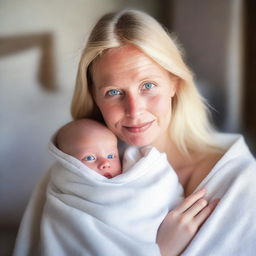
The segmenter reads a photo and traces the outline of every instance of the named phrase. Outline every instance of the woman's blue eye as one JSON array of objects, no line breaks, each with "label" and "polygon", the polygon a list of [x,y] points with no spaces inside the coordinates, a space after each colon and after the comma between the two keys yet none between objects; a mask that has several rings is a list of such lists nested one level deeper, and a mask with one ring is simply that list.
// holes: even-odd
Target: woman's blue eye
[{"label": "woman's blue eye", "polygon": [[121,93],[121,91],[116,89],[112,89],[108,91],[107,90],[107,95],[111,96],[120,95]]},{"label": "woman's blue eye", "polygon": [[94,161],[96,159],[93,155],[89,155],[84,158],[86,162],[87,161]]},{"label": "woman's blue eye", "polygon": [[114,159],[115,157],[115,155],[114,154],[110,154],[106,157],[109,159]]},{"label": "woman's blue eye", "polygon": [[154,87],[156,86],[152,83],[148,82],[144,84],[144,88],[148,90],[153,88]]}]

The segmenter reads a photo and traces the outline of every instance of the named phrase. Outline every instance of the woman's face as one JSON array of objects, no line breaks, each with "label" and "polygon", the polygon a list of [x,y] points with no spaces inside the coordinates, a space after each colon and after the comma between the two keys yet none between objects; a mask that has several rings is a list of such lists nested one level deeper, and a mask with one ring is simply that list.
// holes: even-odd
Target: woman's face
[{"label": "woman's face", "polygon": [[176,90],[177,79],[159,65],[144,54],[132,45],[127,45],[109,50],[93,64],[92,72],[93,88],[93,96],[96,103],[100,110],[107,125],[112,131],[116,135],[122,140],[131,145],[141,146],[150,145],[158,147],[168,139],[168,128],[171,118],[171,102]]}]

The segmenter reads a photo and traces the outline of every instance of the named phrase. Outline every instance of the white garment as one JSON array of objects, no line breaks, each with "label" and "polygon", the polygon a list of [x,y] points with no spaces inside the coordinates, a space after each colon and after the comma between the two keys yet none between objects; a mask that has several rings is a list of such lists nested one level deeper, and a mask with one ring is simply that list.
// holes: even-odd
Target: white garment
[{"label": "white garment", "polygon": [[[50,151],[58,161],[50,170],[50,180],[47,187],[46,200],[41,218],[40,239],[41,255],[59,255],[126,256],[134,255],[139,256],[160,255],[159,249],[155,241],[158,227],[171,208],[175,207],[182,200],[183,190],[174,171],[169,165],[165,154],[161,154],[154,148],[144,148],[140,150],[133,147],[128,148],[124,155],[123,173],[111,179],[108,179],[92,170],[76,159],[58,150],[54,145],[50,144]],[[28,255],[21,253],[21,249],[16,249],[16,255]]]},{"label": "white garment", "polygon": [[210,200],[216,198],[220,198],[221,200],[214,211],[201,228],[182,255],[187,256],[252,256],[256,255],[256,162],[247,147],[242,136],[220,136],[218,139],[229,148],[225,154],[217,163],[209,174],[200,184],[197,188],[197,190],[204,187],[208,190],[207,198]]},{"label": "white garment", "polygon": [[[223,146],[226,150],[225,154],[218,162],[204,180],[200,184],[196,190],[206,186],[208,192],[207,199],[222,198],[215,210],[203,225],[183,254],[185,256],[250,256],[256,254],[256,208],[255,204],[256,196],[256,164],[255,160],[249,151],[241,135],[224,135],[219,138],[219,144]],[[39,234],[42,211],[45,201],[45,195],[46,185],[49,179],[49,171],[42,180],[33,194],[25,213],[20,227],[14,255],[16,256],[35,255],[40,255],[38,252],[40,238]],[[155,255],[159,255],[157,251]],[[99,246],[101,245],[99,240]],[[133,255],[139,255],[135,253]]]}]

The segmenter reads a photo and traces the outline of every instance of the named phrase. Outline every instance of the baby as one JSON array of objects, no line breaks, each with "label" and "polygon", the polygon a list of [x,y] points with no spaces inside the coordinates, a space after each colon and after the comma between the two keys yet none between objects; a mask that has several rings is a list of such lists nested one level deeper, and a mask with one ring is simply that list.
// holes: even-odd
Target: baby
[{"label": "baby", "polygon": [[70,122],[61,128],[58,132],[56,136],[56,144],[59,149],[63,152],[74,157],[83,162],[86,166],[100,174],[108,178],[112,178],[120,174],[121,174],[121,164],[117,147],[117,139],[115,135],[106,127],[98,122],[90,119],[81,119],[79,120]]},{"label": "baby", "polygon": [[139,148],[130,146],[125,150],[121,166],[117,145],[117,138],[110,130],[103,125],[95,121],[87,119],[82,119],[66,124],[57,132],[54,143],[50,142],[49,147],[51,153],[57,161],[52,168],[46,192],[46,200],[41,221],[41,248],[43,248],[43,255],[52,255],[52,251],[56,255],[77,255],[82,253],[86,255],[159,255],[159,249],[156,244],[157,230],[168,212],[179,204],[183,198],[183,190],[174,171],[169,164],[165,155],[153,147],[145,147]]}]

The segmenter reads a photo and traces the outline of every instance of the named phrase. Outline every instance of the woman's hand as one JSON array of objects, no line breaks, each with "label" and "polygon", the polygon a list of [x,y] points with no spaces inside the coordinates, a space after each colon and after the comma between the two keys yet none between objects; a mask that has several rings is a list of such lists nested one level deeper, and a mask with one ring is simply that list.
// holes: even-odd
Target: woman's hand
[{"label": "woman's hand", "polygon": [[215,200],[208,204],[207,200],[203,198],[206,193],[206,188],[192,194],[186,198],[184,200],[180,205],[173,210],[169,212],[160,226],[158,230],[157,239],[157,243],[160,248],[161,254],[163,256],[179,255],[186,247],[192,239],[200,227],[203,223],[209,216],[215,208],[219,201],[219,199],[215,199]]}]

